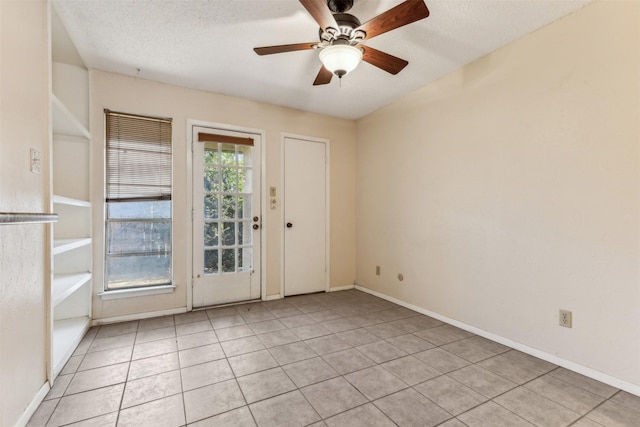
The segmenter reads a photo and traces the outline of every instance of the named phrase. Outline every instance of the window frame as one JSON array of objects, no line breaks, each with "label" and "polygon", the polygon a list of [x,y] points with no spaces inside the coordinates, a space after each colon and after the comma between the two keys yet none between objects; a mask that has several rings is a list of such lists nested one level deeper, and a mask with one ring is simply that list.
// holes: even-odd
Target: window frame
[{"label": "window frame", "polygon": [[[173,135],[172,118],[167,118],[117,112],[105,109],[105,153],[104,157],[105,175],[104,195],[103,199],[104,219],[103,269],[104,273],[102,299],[117,298],[121,296],[139,296],[137,295],[171,292],[175,289],[174,280],[173,237],[174,227],[173,220],[174,216],[173,191]],[[165,125],[164,130],[168,135],[158,135],[158,140],[152,139],[143,142],[159,146],[156,156],[168,154],[169,161],[168,182],[168,194],[165,187],[162,193],[151,197],[143,191],[138,197],[124,197],[120,199],[112,197],[114,191],[110,187],[114,181],[109,173],[114,168],[109,166],[110,150],[122,150],[126,152],[126,148],[114,148],[122,140],[127,146],[127,137],[134,139],[140,135],[121,132],[125,135],[118,134],[117,139],[110,135],[110,120],[115,117],[125,117],[129,120],[144,120],[148,122],[157,122]],[[137,223],[153,225],[158,224],[169,224],[168,242],[164,250],[135,252],[131,251],[118,254],[110,253],[110,225],[119,223]],[[154,256],[169,256],[168,275],[168,280],[149,284],[139,284],[140,279],[132,281],[133,285],[117,287],[110,286],[110,260],[119,257]],[[113,204],[130,203],[139,203],[141,202],[160,202],[169,204],[168,217],[144,217],[110,216],[109,206]],[[116,178],[119,186],[121,177],[118,170]],[[140,187],[153,187],[152,183],[147,185],[143,183]],[[166,150],[167,144],[169,152],[162,152],[163,143]],[[118,159],[117,168],[123,166]],[[163,163],[166,170],[166,159],[159,162]],[[150,136],[145,134],[143,139]],[[134,173],[135,178],[140,177]]]}]

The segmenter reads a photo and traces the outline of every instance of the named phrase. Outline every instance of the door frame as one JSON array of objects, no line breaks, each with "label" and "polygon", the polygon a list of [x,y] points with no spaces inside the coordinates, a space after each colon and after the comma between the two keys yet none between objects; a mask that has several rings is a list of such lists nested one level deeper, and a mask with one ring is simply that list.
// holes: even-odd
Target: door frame
[{"label": "door frame", "polygon": [[[267,217],[265,209],[267,200],[266,185],[266,131],[259,129],[245,127],[193,119],[186,119],[186,145],[187,183],[187,210],[193,210],[193,171],[193,126],[200,126],[232,132],[241,132],[260,136],[261,144],[261,152],[260,165],[261,169],[260,178],[261,206],[260,210],[261,224],[260,234],[261,240],[261,246],[259,251],[259,255],[261,259],[261,273],[260,278],[261,300],[265,301],[266,297],[267,257],[266,244]],[[194,281],[193,248],[193,236],[194,230],[193,211],[191,214],[187,213],[190,223],[188,229],[191,231],[186,235],[187,245],[187,311],[193,310],[193,285]]]},{"label": "door frame", "polygon": [[280,201],[279,205],[280,209],[280,256],[281,260],[280,265],[280,297],[284,299],[285,291],[285,215],[284,209],[286,193],[284,193],[285,183],[285,139],[290,138],[302,140],[314,143],[321,143],[325,145],[325,247],[325,263],[326,267],[325,276],[325,292],[330,292],[330,275],[331,271],[330,254],[330,140],[328,139],[301,135],[290,133],[281,133],[281,142],[280,151],[281,155],[280,164]]}]

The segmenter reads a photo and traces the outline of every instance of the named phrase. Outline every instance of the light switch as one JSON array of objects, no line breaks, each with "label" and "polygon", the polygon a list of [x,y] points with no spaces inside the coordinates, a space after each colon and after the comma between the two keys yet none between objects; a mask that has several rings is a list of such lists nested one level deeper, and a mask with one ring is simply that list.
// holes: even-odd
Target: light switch
[{"label": "light switch", "polygon": [[41,172],[41,156],[40,152],[32,148],[30,150],[30,168],[31,172],[38,174],[42,173]]}]

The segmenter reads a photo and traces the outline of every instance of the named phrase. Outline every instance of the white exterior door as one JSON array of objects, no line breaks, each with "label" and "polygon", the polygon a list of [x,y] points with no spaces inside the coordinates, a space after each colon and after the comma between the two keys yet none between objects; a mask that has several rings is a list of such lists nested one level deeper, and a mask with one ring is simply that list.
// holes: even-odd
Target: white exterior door
[{"label": "white exterior door", "polygon": [[312,141],[285,136],[283,144],[284,178],[284,292],[285,296],[325,291],[327,282],[326,241],[327,233],[326,226],[327,222],[326,153],[328,145],[324,142]]},{"label": "white exterior door", "polygon": [[193,307],[198,307],[261,298],[261,260],[260,256],[261,238],[261,197],[260,192],[261,136],[198,126],[193,127]]}]

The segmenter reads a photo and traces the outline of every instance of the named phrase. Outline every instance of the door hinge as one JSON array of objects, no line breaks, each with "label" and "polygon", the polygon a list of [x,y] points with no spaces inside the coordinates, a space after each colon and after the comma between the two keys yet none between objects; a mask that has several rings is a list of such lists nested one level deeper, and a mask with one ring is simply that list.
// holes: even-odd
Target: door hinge
[{"label": "door hinge", "polygon": [[192,207],[192,211],[191,215],[193,221],[195,218],[195,211]]}]

